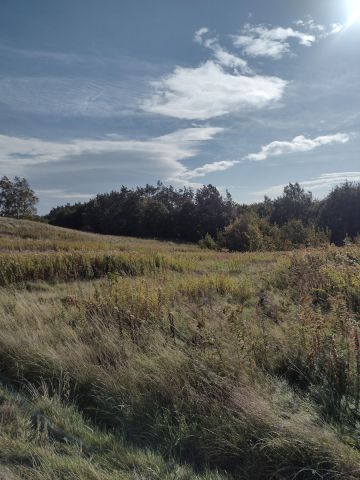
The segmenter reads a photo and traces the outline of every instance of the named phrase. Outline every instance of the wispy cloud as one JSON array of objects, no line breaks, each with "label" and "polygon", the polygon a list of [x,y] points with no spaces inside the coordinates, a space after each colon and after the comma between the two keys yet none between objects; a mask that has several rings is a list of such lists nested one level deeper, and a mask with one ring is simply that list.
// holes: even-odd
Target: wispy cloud
[{"label": "wispy cloud", "polygon": [[217,63],[225,67],[231,68],[237,71],[244,73],[252,73],[252,70],[248,67],[247,61],[229,52],[220,45],[216,37],[208,36],[209,32],[209,28],[204,27],[196,31],[194,35],[194,41],[205,47],[209,49],[213,52],[213,56]]},{"label": "wispy cloud", "polygon": [[73,64],[95,62],[102,62],[103,65],[104,60],[99,57],[92,56],[86,55],[81,55],[73,53],[28,49],[17,48],[6,45],[0,45],[0,53],[9,55],[14,56],[20,56],[24,58],[28,58],[34,60],[40,60],[53,61],[66,64]]},{"label": "wispy cloud", "polygon": [[74,117],[105,118],[120,117],[137,111],[137,100],[146,87],[146,82],[164,68],[160,65],[130,57],[119,53],[115,56],[79,54],[63,52],[23,49],[0,45],[0,102],[4,111],[9,110],[19,115],[19,112],[39,116]]},{"label": "wispy cloud", "polygon": [[269,157],[300,152],[307,152],[312,150],[321,146],[338,143],[342,144],[347,143],[350,139],[350,135],[343,133],[335,133],[337,134],[320,136],[313,139],[307,138],[302,135],[296,137],[290,141],[274,141],[262,147],[258,153],[249,154],[244,158],[253,161],[261,161],[265,160]]},{"label": "wispy cloud", "polygon": [[360,181],[360,174],[359,170],[354,172],[341,172],[327,173],[323,174],[316,178],[309,180],[301,182],[301,185],[306,189],[318,189],[338,185],[347,181],[352,182],[356,182]]},{"label": "wispy cloud", "polygon": [[187,180],[195,178],[203,177],[210,173],[212,173],[220,171],[224,171],[239,163],[239,161],[233,160],[235,161],[226,160],[222,161],[219,161],[211,163],[205,164],[203,166],[196,168],[192,170],[188,170],[184,172],[180,175],[178,179],[180,180],[182,179]]},{"label": "wispy cloud", "polygon": [[311,16],[304,20],[299,20],[295,22],[297,29],[290,27],[275,27],[263,25],[252,25],[248,24],[243,27],[241,34],[232,36],[234,46],[241,48],[244,54],[251,57],[269,57],[276,60],[291,52],[291,46],[288,40],[297,40],[300,45],[308,47],[312,46],[317,40],[325,38],[330,35],[338,33],[342,30],[343,26],[339,24],[333,24],[329,27],[315,23]]},{"label": "wispy cloud", "polygon": [[209,33],[209,29],[207,27],[203,27],[201,28],[200,28],[196,31],[195,31],[193,39],[196,42],[200,44],[203,44],[204,42],[204,36]]},{"label": "wispy cloud", "polygon": [[327,27],[321,24],[316,23],[311,16],[307,16],[305,19],[294,22],[296,26],[304,28],[308,31],[313,31],[317,39],[327,38],[328,36],[340,33],[344,29],[344,25],[338,23],[334,23]]},{"label": "wispy cloud", "polygon": [[[65,165],[66,170],[70,171],[75,162],[77,170],[93,170],[93,165],[89,160],[97,157],[102,159],[97,168],[106,168],[106,158],[110,159],[114,175],[131,170],[135,176],[147,175],[151,172],[161,172],[161,179],[179,185],[186,185],[199,188],[200,183],[191,182],[193,179],[200,178],[212,173],[227,170],[240,162],[236,160],[226,160],[209,163],[193,169],[187,167],[182,161],[198,155],[202,143],[211,140],[224,129],[216,127],[194,127],[176,131],[166,135],[145,140],[134,140],[124,139],[114,134],[109,135],[105,138],[100,140],[76,139],[70,142],[55,142],[34,138],[23,138],[0,135],[0,167],[9,174],[19,174],[24,169],[52,164]],[[90,198],[92,194],[54,188],[52,189],[40,189],[36,191],[43,198],[48,198],[68,200],[81,200]],[[126,160],[126,155],[131,156],[132,161]]]},{"label": "wispy cloud", "polygon": [[301,45],[310,46],[314,43],[316,39],[314,35],[308,34],[289,28],[284,28],[280,27],[274,28],[270,28],[263,26],[255,26],[247,25],[242,31],[242,35],[235,35],[232,37],[234,45],[241,48],[244,53],[249,56],[254,57],[260,56],[265,57],[270,57],[274,59],[281,59],[285,54],[290,52],[290,45],[287,40],[290,38],[294,38],[298,40]]},{"label": "wispy cloud", "polygon": [[[180,176],[186,173],[187,169],[180,161],[197,155],[201,144],[214,138],[213,137],[224,129],[215,127],[195,127],[176,131],[166,135],[145,140],[117,139],[112,137],[99,140],[77,139],[70,142],[55,142],[34,138],[23,138],[0,135],[0,164],[5,171],[18,171],[22,168],[62,161],[68,159],[85,156],[127,154],[135,155],[139,160],[131,167],[141,169],[147,168],[148,172],[156,168],[161,168],[165,175]],[[86,170],[88,164],[84,160],[82,169]],[[117,168],[121,168],[120,160]]]},{"label": "wispy cloud", "polygon": [[[317,177],[299,182],[302,187],[306,190],[311,190],[328,189],[337,185],[341,185],[347,181],[352,182],[360,182],[360,171],[355,171],[351,172],[340,172],[326,173],[322,174]],[[254,192],[254,195],[259,196],[268,195],[266,196],[275,197],[281,194],[285,186],[285,184],[278,185],[272,186],[260,191]]]},{"label": "wispy cloud", "polygon": [[72,77],[49,75],[34,76],[30,75],[22,76],[0,75],[0,100],[1,104],[12,111],[43,115],[50,115],[58,117],[75,117],[106,118],[119,117],[130,109],[134,109],[137,85],[136,80],[129,87],[117,80],[80,77],[76,76]]},{"label": "wispy cloud", "polygon": [[58,189],[37,189],[35,192],[43,197],[48,197],[56,199],[80,200],[86,200],[93,196],[95,196],[95,194],[89,193],[81,193],[67,192],[66,190]]}]

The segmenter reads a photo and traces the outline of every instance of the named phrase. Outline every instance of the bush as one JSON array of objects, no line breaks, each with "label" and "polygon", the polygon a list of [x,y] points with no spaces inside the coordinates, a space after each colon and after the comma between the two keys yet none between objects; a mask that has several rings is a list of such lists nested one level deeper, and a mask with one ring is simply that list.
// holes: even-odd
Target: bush
[{"label": "bush", "polygon": [[258,224],[258,217],[250,214],[249,215],[245,215],[235,220],[225,228],[223,235],[224,246],[231,251],[257,251],[262,249],[263,245],[263,236]]},{"label": "bush", "polygon": [[218,249],[218,245],[216,242],[209,233],[207,233],[204,238],[201,239],[198,243],[200,247],[200,248],[205,249],[216,250]]}]

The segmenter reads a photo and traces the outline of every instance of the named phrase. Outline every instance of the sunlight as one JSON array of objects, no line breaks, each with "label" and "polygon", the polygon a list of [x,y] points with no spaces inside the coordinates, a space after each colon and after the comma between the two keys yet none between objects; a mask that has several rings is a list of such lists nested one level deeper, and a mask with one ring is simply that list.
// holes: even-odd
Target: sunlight
[{"label": "sunlight", "polygon": [[360,0],[347,0],[347,9],[348,11],[347,26],[350,26],[357,22],[359,22],[360,24]]}]

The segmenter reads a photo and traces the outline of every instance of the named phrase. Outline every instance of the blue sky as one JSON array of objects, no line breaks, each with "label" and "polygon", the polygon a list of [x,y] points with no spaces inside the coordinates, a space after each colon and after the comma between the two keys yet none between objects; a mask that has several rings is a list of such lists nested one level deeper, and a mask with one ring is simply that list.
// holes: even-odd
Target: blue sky
[{"label": "blue sky", "polygon": [[83,201],[97,193],[119,188],[123,184],[132,186],[161,181],[178,186],[213,183],[222,191],[228,188],[238,202],[256,202],[266,194],[273,197],[279,194],[285,183],[298,181],[318,197],[325,195],[334,185],[345,180],[360,181],[359,147],[360,143],[360,0],[198,0],[63,0],[59,2],[44,0],[0,0],[0,175],[19,175],[27,177],[40,198],[39,212],[44,213],[54,206],[68,202]]}]

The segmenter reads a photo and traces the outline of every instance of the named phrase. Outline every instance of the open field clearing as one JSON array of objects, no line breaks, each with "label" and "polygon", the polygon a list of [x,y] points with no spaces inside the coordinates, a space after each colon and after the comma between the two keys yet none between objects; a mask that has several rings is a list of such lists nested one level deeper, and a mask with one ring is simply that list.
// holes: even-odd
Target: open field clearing
[{"label": "open field clearing", "polygon": [[319,0],[315,1],[215,0],[62,0],[0,0],[0,480],[360,480],[360,92],[359,88],[360,0]]},{"label": "open field clearing", "polygon": [[233,253],[205,251],[191,245],[84,234],[36,223],[1,218],[0,223],[0,382],[0,479],[178,479],[182,480],[259,479],[360,479],[359,424],[360,396],[360,334],[358,325],[360,310],[360,250],[357,246],[279,253]]}]

